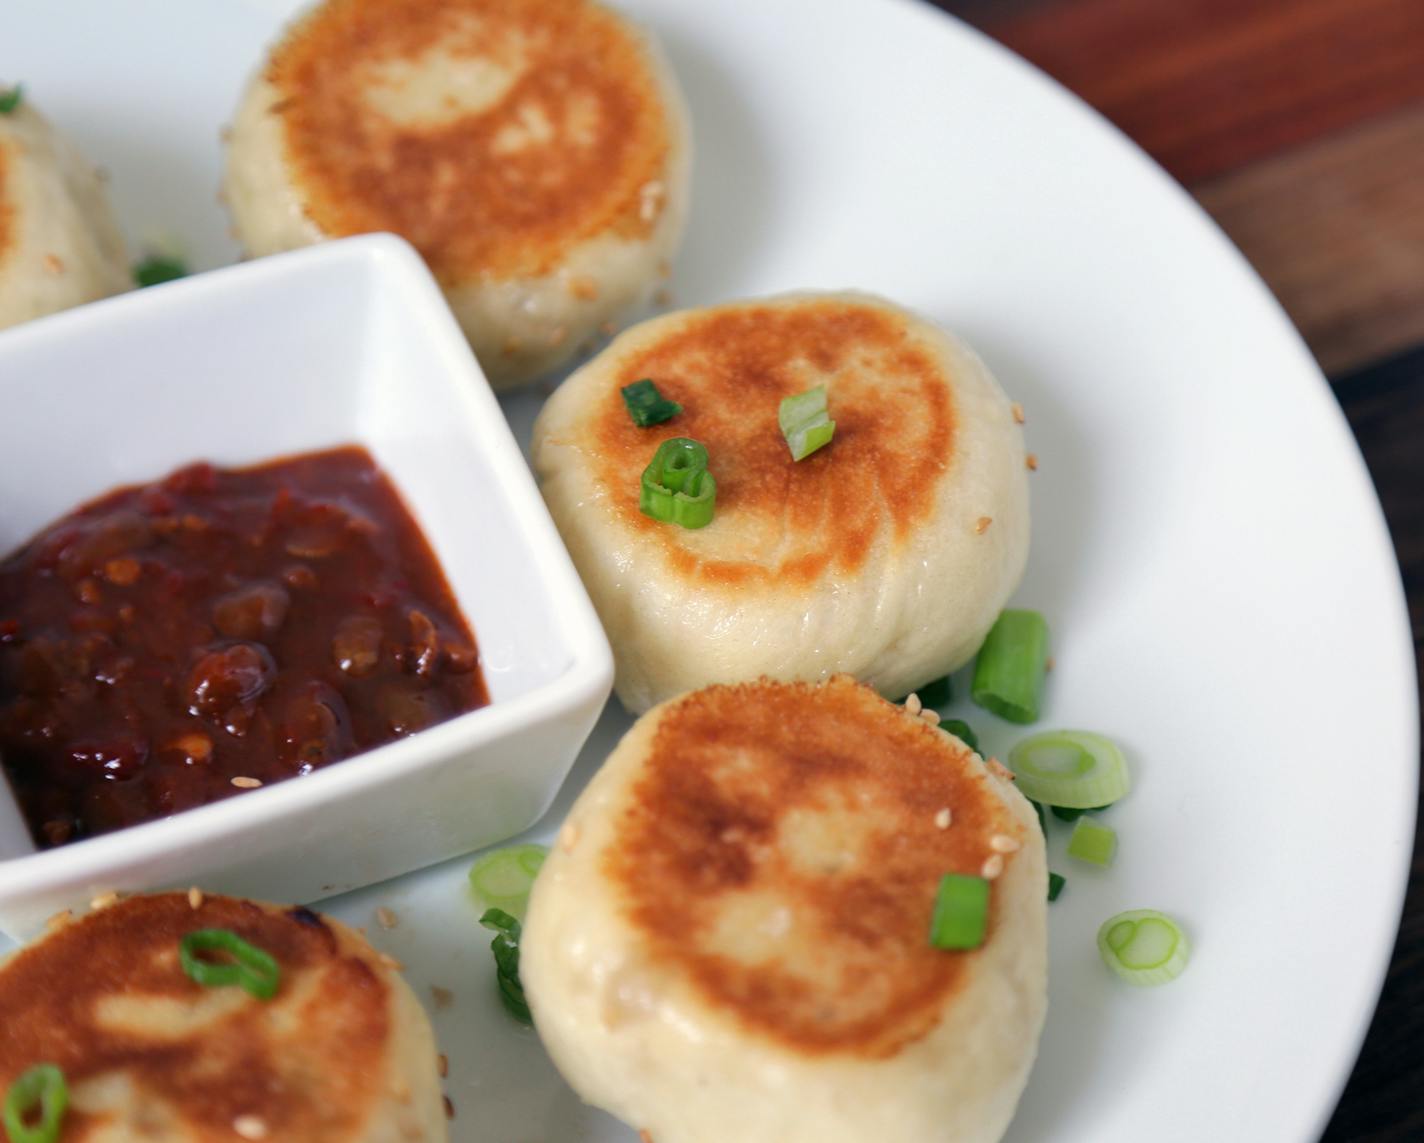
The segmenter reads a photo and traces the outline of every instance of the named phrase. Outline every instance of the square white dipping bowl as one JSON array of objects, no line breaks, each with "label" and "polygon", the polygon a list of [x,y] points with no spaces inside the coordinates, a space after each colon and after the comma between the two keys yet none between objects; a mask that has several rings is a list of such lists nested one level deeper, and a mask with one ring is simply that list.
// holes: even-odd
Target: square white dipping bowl
[{"label": "square white dipping bowl", "polygon": [[150,482],[193,460],[235,467],[351,442],[365,446],[392,480],[428,538],[475,636],[492,704],[313,773],[145,824],[37,853],[7,784],[0,782],[0,930],[24,939],[56,911],[83,905],[99,894],[197,885],[215,892],[302,903],[381,880],[500,841],[536,822],[552,801],[609,693],[613,666],[608,644],[499,407],[429,273],[413,250],[398,238],[378,234],[335,242],[138,292],[0,333],[0,555],[12,551],[49,523],[115,486]]}]

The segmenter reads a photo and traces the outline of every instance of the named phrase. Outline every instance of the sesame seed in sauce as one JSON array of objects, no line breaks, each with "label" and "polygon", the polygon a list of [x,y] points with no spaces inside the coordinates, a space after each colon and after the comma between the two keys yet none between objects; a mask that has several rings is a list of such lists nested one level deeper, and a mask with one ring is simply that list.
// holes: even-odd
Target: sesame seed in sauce
[{"label": "sesame seed in sauce", "polygon": [[996,758],[991,757],[987,760],[986,764],[990,771],[1000,778],[1007,781],[1012,781],[1016,780],[1015,775]]},{"label": "sesame seed in sauce", "polygon": [[385,953],[381,953],[379,958],[382,965],[388,969],[396,972],[403,970],[404,966],[397,958]]},{"label": "sesame seed in sauce", "polygon": [[115,904],[119,901],[121,895],[116,891],[110,891],[97,895],[91,899],[90,904],[91,910],[96,911],[102,910]]},{"label": "sesame seed in sauce", "polygon": [[261,787],[263,783],[258,779],[252,777],[242,776],[235,776],[230,779],[230,784],[236,788],[245,789],[253,789]]},{"label": "sesame seed in sauce", "polygon": [[204,893],[197,887],[190,887],[187,894],[187,899],[191,909],[196,910],[200,909],[204,902]]},{"label": "sesame seed in sauce", "polygon": [[944,807],[937,812],[934,819],[934,824],[938,829],[945,830],[949,828],[952,822],[952,813],[949,807]]},{"label": "sesame seed in sauce", "polygon": [[51,253],[44,256],[44,264],[47,271],[56,275],[63,273],[64,269],[64,262],[57,256]]},{"label": "sesame seed in sauce", "polygon": [[562,828],[559,835],[559,843],[564,852],[572,852],[579,840],[579,828],[574,822],[568,822]]},{"label": "sesame seed in sauce", "polygon": [[391,909],[385,906],[381,906],[376,909],[375,913],[376,919],[381,928],[387,930],[394,929],[398,923],[398,917]]},{"label": "sesame seed in sauce", "polygon": [[1021,848],[1021,843],[1016,839],[1006,834],[995,834],[990,839],[990,848],[997,853],[1004,854],[1016,852]]},{"label": "sesame seed in sauce", "polygon": [[986,516],[981,516],[976,520],[974,528],[976,534],[984,534],[988,529],[992,523],[992,517]]},{"label": "sesame seed in sauce", "polygon": [[55,931],[67,925],[72,918],[72,911],[67,909],[58,912],[50,916],[45,923],[45,927],[47,931]]},{"label": "sesame seed in sauce", "polygon": [[437,1058],[437,1067],[438,1075],[442,1078],[448,1077],[449,1068],[448,1063],[448,1058],[444,1053],[440,1053]]},{"label": "sesame seed in sauce", "polygon": [[261,1140],[266,1138],[268,1134],[267,1126],[264,1120],[258,1116],[249,1114],[236,1116],[232,1123],[233,1131],[242,1138],[250,1140]]},{"label": "sesame seed in sauce", "polygon": [[913,692],[904,699],[904,709],[911,715],[918,716],[922,709],[922,703],[917,693]]},{"label": "sesame seed in sauce", "polygon": [[1011,407],[1012,416],[1015,422],[1021,425],[1025,423],[1026,419],[1025,413],[1022,404],[1018,402],[1014,402]]},{"label": "sesame seed in sauce", "polygon": [[989,880],[995,879],[1003,873],[1005,864],[1002,854],[995,853],[985,860],[981,868],[981,876]]},{"label": "sesame seed in sauce", "polygon": [[1028,453],[1026,457],[1026,462],[1027,468],[1031,471],[1037,471],[1039,464],[1036,454],[1032,453]]},{"label": "sesame seed in sauce", "polygon": [[654,1143],[651,1133],[644,1129],[640,1129],[639,1134],[640,1143]]},{"label": "sesame seed in sauce", "polygon": [[927,708],[920,711],[919,717],[925,721],[933,725],[937,725],[940,721],[940,717],[939,713],[933,710]]}]

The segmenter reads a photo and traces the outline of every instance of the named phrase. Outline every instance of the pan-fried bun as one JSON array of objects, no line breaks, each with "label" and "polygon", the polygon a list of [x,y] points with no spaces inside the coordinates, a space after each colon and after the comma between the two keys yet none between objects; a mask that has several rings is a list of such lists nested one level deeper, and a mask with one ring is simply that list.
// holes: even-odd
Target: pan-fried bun
[{"label": "pan-fried bun", "polygon": [[[760,677],[813,680],[846,671],[895,698],[971,658],[1021,576],[1027,554],[1029,524],[1026,455],[1014,408],[978,357],[961,342],[889,302],[858,294],[796,294],[672,314],[638,325],[570,378],[549,400],[534,428],[534,460],[545,498],[608,633],[615,653],[617,694],[633,712],[698,686]],[[717,489],[715,519],[699,531],[654,521],[639,511],[640,476],[662,439],[678,436],[705,443]],[[781,398],[823,384],[836,438],[806,459],[794,463],[777,424]],[[652,429],[634,426],[618,390],[647,377],[684,412]]]},{"label": "pan-fried bun", "polygon": [[[309,910],[216,896],[164,894],[132,898],[62,925],[0,967],[0,1010],[6,1017],[0,1040],[0,1091],[37,1062],[56,1064],[65,1074],[70,1096],[62,1137],[66,1143],[138,1139],[159,1143],[229,1143],[238,1138],[330,1143],[423,1143],[448,1139],[431,1027],[409,987],[360,935]],[[264,1002],[236,986],[204,987],[187,978],[179,961],[179,942],[188,932],[225,928],[276,958],[281,973],[278,993]]]},{"label": "pan-fried bun", "polygon": [[343,235],[386,230],[411,240],[434,271],[491,382],[499,388],[531,379],[567,360],[586,339],[645,303],[680,241],[688,197],[690,137],[682,96],[659,52],[642,32],[593,0],[324,0],[291,28],[246,92],[231,130],[224,190],[240,240],[250,255],[264,255]]},{"label": "pan-fried bun", "polygon": [[[820,685],[763,682],[702,690],[658,706],[636,723],[576,803],[535,884],[524,932],[520,973],[540,1034],[559,1069],[582,1097],[665,1143],[861,1143],[870,1140],[990,1142],[1002,1136],[1032,1064],[1046,1006],[1045,845],[1032,808],[1010,783],[956,739],[842,676]],[[938,883],[944,873],[991,876],[989,927],[984,945],[972,951],[942,951],[927,940]]]},{"label": "pan-fried bun", "polygon": [[0,116],[0,329],[127,290],[131,284],[125,249],[99,176],[71,144],[37,112],[26,97],[13,112]]}]

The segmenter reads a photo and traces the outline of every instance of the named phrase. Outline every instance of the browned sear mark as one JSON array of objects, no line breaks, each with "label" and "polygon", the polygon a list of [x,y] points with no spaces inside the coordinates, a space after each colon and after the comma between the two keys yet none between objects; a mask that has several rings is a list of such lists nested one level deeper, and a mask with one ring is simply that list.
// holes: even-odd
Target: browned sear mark
[{"label": "browned sear mark", "polygon": [[[958,986],[971,954],[948,956],[928,946],[926,930],[939,880],[945,872],[980,873],[993,837],[1013,837],[1020,831],[967,748],[844,677],[822,687],[771,683],[709,688],[679,701],[661,716],[648,757],[618,825],[618,842],[602,856],[650,960],[685,978],[714,1005],[753,1030],[806,1054],[846,1053],[882,1059],[927,1033]],[[736,934],[752,927],[757,940],[739,946]],[[947,804],[954,805],[954,829],[948,829]]]}]

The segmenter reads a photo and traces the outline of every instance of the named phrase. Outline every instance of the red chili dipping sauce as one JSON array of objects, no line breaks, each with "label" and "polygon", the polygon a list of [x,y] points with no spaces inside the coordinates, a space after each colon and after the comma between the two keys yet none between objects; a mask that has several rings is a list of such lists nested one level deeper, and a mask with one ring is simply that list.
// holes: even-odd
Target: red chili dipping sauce
[{"label": "red chili dipping sauce", "polygon": [[38,845],[50,847],[164,816],[314,770],[488,703],[473,637],[421,530],[365,449],[346,447],[231,471],[196,463],[157,483],[115,491],[61,519],[0,563],[0,757]]}]

